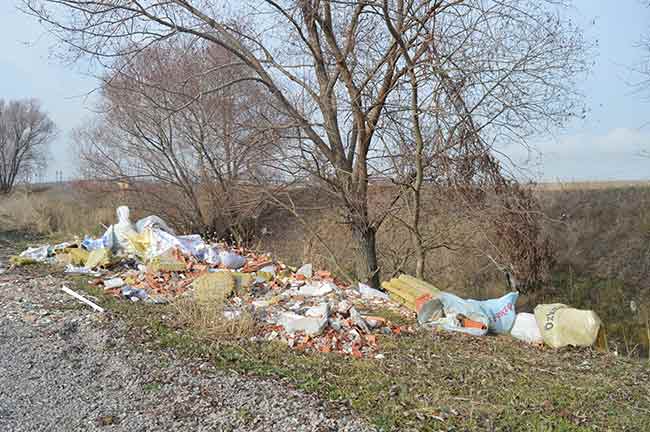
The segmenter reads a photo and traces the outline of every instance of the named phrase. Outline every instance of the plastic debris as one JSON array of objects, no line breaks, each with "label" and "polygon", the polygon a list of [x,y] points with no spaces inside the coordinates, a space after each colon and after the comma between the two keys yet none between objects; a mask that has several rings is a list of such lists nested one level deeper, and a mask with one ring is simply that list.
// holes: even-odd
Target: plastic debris
[{"label": "plastic debris", "polygon": [[311,279],[313,276],[313,268],[312,264],[305,264],[299,268],[296,272],[296,275],[301,275],[305,277],[307,279]]},{"label": "plastic debris", "polygon": [[108,266],[111,262],[112,252],[107,248],[99,248],[101,249],[96,249],[91,252],[90,253],[86,261],[85,267],[89,269]]},{"label": "plastic debris", "polygon": [[75,266],[71,264],[69,264],[65,266],[64,273],[69,274],[76,274],[94,276],[100,276],[101,274],[102,273],[98,272],[86,267],[81,267]]},{"label": "plastic debris", "polygon": [[514,338],[530,344],[543,344],[543,338],[539,328],[534,314],[528,313],[518,313],[516,316],[515,321],[510,333]]},{"label": "plastic debris", "polygon": [[135,225],[137,233],[143,232],[146,228],[153,228],[160,229],[170,234],[175,235],[175,231],[161,218],[155,215],[151,215],[137,221]]},{"label": "plastic debris", "polygon": [[148,298],[148,294],[145,290],[131,287],[131,286],[126,285],[122,287],[121,292],[122,296],[132,301],[144,300]]},{"label": "plastic debris", "polygon": [[226,251],[223,251],[219,253],[221,265],[227,269],[232,269],[234,270],[242,268],[246,264],[246,259],[240,255],[235,253]]},{"label": "plastic debris", "polygon": [[116,278],[107,279],[103,281],[104,287],[106,289],[120,288],[121,287],[125,285],[125,281],[121,278],[120,277],[116,277]]},{"label": "plastic debris", "polygon": [[44,246],[36,247],[31,247],[21,253],[20,253],[19,257],[28,259],[37,262],[45,262],[51,253],[52,249],[48,244]]},{"label": "plastic debris", "polygon": [[64,287],[63,285],[62,290],[63,291],[79,300],[80,301],[88,305],[98,312],[103,313],[104,311],[105,310],[85,297],[77,293],[65,286]]},{"label": "plastic debris", "polygon": [[570,345],[575,346],[592,346],[596,341],[601,323],[600,319],[594,311],[575,309],[563,304],[545,304],[536,306],[534,313],[538,326],[544,341],[548,345],[554,348],[558,348]]}]

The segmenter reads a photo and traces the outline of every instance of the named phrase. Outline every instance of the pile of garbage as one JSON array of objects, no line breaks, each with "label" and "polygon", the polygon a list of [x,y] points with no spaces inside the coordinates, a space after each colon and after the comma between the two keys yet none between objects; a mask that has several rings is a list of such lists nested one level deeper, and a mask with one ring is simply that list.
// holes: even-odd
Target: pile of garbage
[{"label": "pile of garbage", "polygon": [[453,294],[441,291],[429,284],[406,275],[402,275],[382,284],[391,297],[417,313],[417,320],[421,326],[480,336],[490,333],[510,335],[516,339],[532,344],[540,345],[545,344],[553,348],[568,346],[593,346],[598,339],[602,321],[594,311],[575,309],[563,304],[543,304],[536,306],[533,313],[516,313],[515,308],[519,292],[510,292],[497,299],[481,300],[463,299]]},{"label": "pile of garbage", "polygon": [[178,235],[159,217],[151,215],[132,224],[128,207],[117,208],[117,223],[109,227],[100,238],[86,237],[82,240],[30,248],[11,259],[14,265],[42,263],[63,265],[65,274],[89,275],[91,284],[101,287],[109,294],[135,302],[165,303],[182,296],[191,296],[192,300],[223,314],[224,318],[234,320],[246,314],[254,317],[258,330],[253,339],[259,341],[282,340],[293,348],[311,351],[344,353],[355,357],[380,356],[376,335],[413,332],[413,327],[395,325],[384,318],[367,312],[378,309],[389,310],[401,315],[412,316],[409,311],[382,292],[364,285],[348,286],[325,271],[314,271],[310,263],[296,269],[272,260],[270,256],[230,247],[220,243],[208,243],[198,235]]},{"label": "pile of garbage", "polygon": [[[577,311],[564,305],[539,305],[534,314],[514,313],[518,293],[512,292],[498,299],[481,301],[464,299],[443,291],[424,281],[405,275],[383,283],[384,292],[362,284],[347,286],[326,271],[314,271],[310,263],[296,269],[253,252],[204,241],[199,235],[178,235],[158,216],[149,216],[134,223],[130,221],[129,208],[117,207],[117,223],[109,227],[101,238],[86,237],[82,240],[30,248],[11,259],[14,265],[44,263],[64,265],[66,273],[91,276],[90,283],[102,287],[107,293],[135,302],[164,303],[180,296],[189,296],[198,303],[214,310],[228,320],[237,320],[245,314],[254,317],[258,329],[252,340],[261,341],[279,340],[296,349],[320,352],[336,352],[358,357],[381,357],[377,335],[411,333],[415,326],[396,325],[371,311],[387,309],[406,318],[416,318],[420,327],[482,336],[488,333],[507,334],[530,343],[545,343],[553,347],[569,345],[586,346],[595,342],[601,322],[593,311]],[[82,297],[68,289],[70,295]],[[102,309],[84,299],[97,310]]]}]

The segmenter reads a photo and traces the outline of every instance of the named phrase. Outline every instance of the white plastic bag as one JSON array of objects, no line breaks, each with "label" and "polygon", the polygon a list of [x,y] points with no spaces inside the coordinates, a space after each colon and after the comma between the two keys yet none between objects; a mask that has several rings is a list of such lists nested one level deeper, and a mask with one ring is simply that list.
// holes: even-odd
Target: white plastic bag
[{"label": "white plastic bag", "polygon": [[543,338],[539,328],[534,314],[528,313],[517,313],[511,332],[512,337],[530,344],[539,344],[543,343]]},{"label": "white plastic bag", "polygon": [[175,235],[175,233],[173,229],[169,227],[167,223],[163,219],[155,215],[151,215],[136,221],[136,229],[138,233],[142,232],[147,228],[158,228],[170,234]]},{"label": "white plastic bag", "polygon": [[131,222],[129,216],[129,208],[125,206],[119,206],[117,210],[118,223],[112,226],[114,240],[113,247],[114,252],[124,251],[128,253],[136,253],[128,238],[137,235],[137,230],[136,232],[135,227]]},{"label": "white plastic bag", "polygon": [[235,253],[227,251],[223,251],[219,253],[221,263],[225,268],[230,269],[238,269],[244,266],[246,262],[245,258]]},{"label": "white plastic bag", "polygon": [[185,255],[197,255],[205,248],[205,244],[200,235],[175,236],[158,228],[147,228],[150,233],[150,242],[149,247],[146,253],[146,258],[151,259],[163,255],[168,251],[174,248],[178,249]]}]

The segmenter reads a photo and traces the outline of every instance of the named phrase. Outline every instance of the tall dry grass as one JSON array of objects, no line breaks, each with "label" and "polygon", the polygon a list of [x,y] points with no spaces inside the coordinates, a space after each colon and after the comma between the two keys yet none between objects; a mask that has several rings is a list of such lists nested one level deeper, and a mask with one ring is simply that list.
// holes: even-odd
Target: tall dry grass
[{"label": "tall dry grass", "polygon": [[0,227],[5,230],[27,231],[38,234],[56,237],[67,237],[82,236],[86,234],[96,235],[104,231],[103,225],[114,223],[115,215],[115,208],[102,205],[98,202],[87,202],[81,197],[62,191],[31,192],[19,191],[8,196],[0,197]]}]

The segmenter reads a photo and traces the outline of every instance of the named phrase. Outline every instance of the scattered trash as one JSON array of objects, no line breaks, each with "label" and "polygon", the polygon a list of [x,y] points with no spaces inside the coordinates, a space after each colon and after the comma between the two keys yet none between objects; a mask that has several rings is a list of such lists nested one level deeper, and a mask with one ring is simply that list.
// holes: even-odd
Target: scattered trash
[{"label": "scattered trash", "polygon": [[113,278],[105,280],[104,279],[103,285],[104,283],[104,289],[108,289],[119,288],[125,285],[125,281],[121,278],[117,277],[118,278]]},{"label": "scattered trash", "polygon": [[77,293],[65,286],[62,286],[62,291],[74,297],[80,301],[88,305],[98,312],[103,313],[104,311],[105,310],[85,297]]},{"label": "scattered trash", "polygon": [[101,273],[93,270],[86,267],[78,267],[71,264],[67,264],[64,270],[64,273],[69,274],[76,274],[94,276],[96,277],[101,275]]},{"label": "scattered trash", "polygon": [[142,233],[145,229],[150,228],[154,228],[162,230],[172,235],[175,235],[175,231],[170,227],[168,225],[163,219],[159,217],[154,215],[150,215],[137,221],[135,226],[137,233]]},{"label": "scattered trash", "polygon": [[122,296],[132,301],[144,300],[148,298],[148,295],[146,291],[142,289],[134,288],[127,285],[122,287],[121,292]]},{"label": "scattered trash", "polygon": [[419,310],[417,316],[418,323],[423,326],[431,326],[432,323],[439,320],[444,317],[444,308],[442,302],[438,299],[431,299],[425,303]]},{"label": "scattered trash", "polygon": [[596,341],[601,323],[597,314],[593,311],[575,309],[563,304],[543,304],[535,307],[534,312],[538,327],[545,343],[551,347],[558,348],[570,345],[575,346],[592,346]]},{"label": "scattered trash", "polygon": [[296,271],[296,275],[301,275],[305,277],[307,279],[311,279],[313,276],[313,268],[312,264],[305,264]]},{"label": "scattered trash", "polygon": [[[380,309],[394,313],[421,326],[481,336],[489,332],[502,334],[509,333],[515,338],[531,343],[545,342],[551,346],[592,345],[601,323],[592,311],[576,311],[564,305],[540,305],[533,314],[515,314],[518,292],[509,293],[500,298],[481,301],[461,298],[453,294],[441,291],[432,284],[405,274],[381,284],[387,293],[363,284],[345,286],[328,271],[315,270],[312,264],[305,264],[296,270],[265,255],[219,243],[207,243],[198,235],[179,236],[158,216],[150,216],[139,220],[135,225],[130,222],[128,207],[117,208],[118,222],[107,229],[101,239],[85,237],[83,241],[31,248],[11,260],[26,263],[47,262],[65,264],[65,273],[96,277],[90,284],[104,287],[104,292],[115,297],[152,304],[164,303],[183,295],[231,320],[250,315],[256,321],[254,341],[281,340],[293,349],[383,359],[380,346],[381,335],[402,335],[414,332],[412,325],[396,325],[378,315]],[[70,290],[69,294],[94,307],[101,308]]]},{"label": "scattered trash", "polygon": [[530,344],[543,344],[543,338],[534,315],[530,313],[518,313],[510,333],[514,338]]},{"label": "scattered trash", "polygon": [[53,250],[48,244],[44,246],[36,247],[31,247],[21,253],[20,253],[19,257],[36,262],[46,262],[48,258]]},{"label": "scattered trash", "polygon": [[242,268],[246,264],[246,259],[238,254],[226,251],[223,251],[219,253],[221,265],[227,269],[232,269],[234,270]]},{"label": "scattered trash", "polygon": [[86,261],[85,267],[89,269],[108,266],[111,262],[112,253],[110,249],[106,248],[94,249],[96,250],[91,251]]}]

